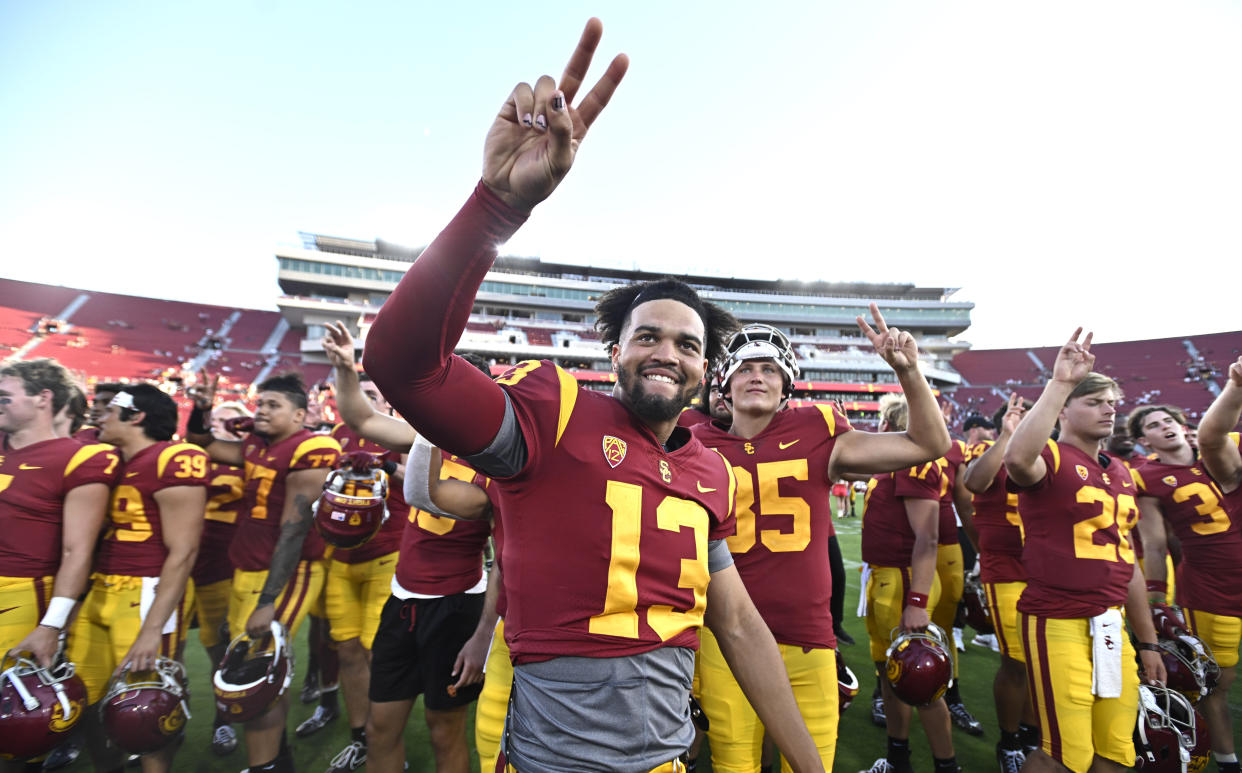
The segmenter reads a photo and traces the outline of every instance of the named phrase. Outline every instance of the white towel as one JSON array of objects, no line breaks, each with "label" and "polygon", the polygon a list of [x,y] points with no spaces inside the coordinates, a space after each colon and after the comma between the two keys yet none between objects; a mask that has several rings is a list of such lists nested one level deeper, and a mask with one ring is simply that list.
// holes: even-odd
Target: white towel
[{"label": "white towel", "polygon": [[860,595],[856,613],[858,617],[866,617],[867,613],[867,590],[872,571],[870,565],[864,562],[861,566]]},{"label": "white towel", "polygon": [[[145,621],[154,601],[158,587],[159,577],[143,577],[140,598],[140,620]],[[177,633],[178,614],[177,609],[174,608],[160,633],[164,635]]]},{"label": "white towel", "polygon": [[1126,634],[1123,624],[1123,617],[1119,610],[1111,608],[1090,619],[1090,631],[1093,641],[1093,677],[1092,692],[1099,698],[1119,698],[1122,693],[1122,662],[1123,638]]}]

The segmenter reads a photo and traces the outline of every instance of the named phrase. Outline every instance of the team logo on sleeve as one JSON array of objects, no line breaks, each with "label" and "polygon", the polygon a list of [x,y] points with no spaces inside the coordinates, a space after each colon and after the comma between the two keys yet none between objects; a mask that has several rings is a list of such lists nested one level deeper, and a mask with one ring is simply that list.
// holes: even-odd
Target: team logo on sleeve
[{"label": "team logo on sleeve", "polygon": [[1177,482],[1177,478],[1173,475],[1169,475],[1162,478],[1162,482],[1169,486],[1176,486]]},{"label": "team logo on sleeve", "polygon": [[1075,469],[1078,475],[1083,481],[1087,480],[1089,476],[1089,472],[1087,468],[1083,465],[1076,465]]},{"label": "team logo on sleeve", "polygon": [[602,440],[603,450],[606,460],[614,470],[624,459],[626,455],[627,447],[626,441],[611,435],[604,435]]},{"label": "team logo on sleeve", "polygon": [[1204,475],[1198,467],[1191,467],[1190,470],[1193,475],[1198,476]]}]

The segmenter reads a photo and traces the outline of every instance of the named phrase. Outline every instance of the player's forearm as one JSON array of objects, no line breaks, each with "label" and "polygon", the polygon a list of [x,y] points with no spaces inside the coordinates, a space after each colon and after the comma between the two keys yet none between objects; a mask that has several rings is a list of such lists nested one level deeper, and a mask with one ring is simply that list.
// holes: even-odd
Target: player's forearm
[{"label": "player's forearm", "polygon": [[380,311],[369,333],[364,354],[364,367],[394,407],[411,424],[430,437],[435,444],[457,453],[472,454],[485,448],[494,437],[504,415],[504,394],[488,377],[462,361],[449,358],[466,326],[478,289],[497,255],[497,246],[507,241],[527,217],[513,210],[480,184],[456,217],[412,265]]},{"label": "player's forearm", "polygon": [[356,432],[370,416],[377,413],[362,391],[357,372],[351,364],[347,366],[333,365],[336,405],[342,419],[348,427]]},{"label": "player's forearm", "polygon": [[911,557],[911,580],[910,591],[926,596],[930,595],[933,583],[936,575],[937,555],[937,536],[920,534],[916,538]]},{"label": "player's forearm", "polygon": [[1004,463],[1011,477],[1015,477],[1018,484],[1027,485],[1033,482],[1034,473],[1033,469],[1055,426],[1059,415],[1075,385],[1053,380],[1047,385],[1034,405],[1025,415],[1022,421],[1015,430],[1004,453]]},{"label": "player's forearm", "polygon": [[970,462],[966,469],[962,479],[963,484],[967,490],[975,494],[982,494],[990,488],[1003,464],[1005,452],[1008,446],[1009,437],[1000,438],[980,456]]},{"label": "player's forearm", "polygon": [[162,566],[155,596],[143,622],[142,632],[160,633],[170,617],[177,608],[185,592],[198,550],[197,541],[193,544],[171,549]]},{"label": "player's forearm", "polygon": [[930,387],[919,369],[916,366],[897,373],[900,384],[907,399],[908,409],[908,425],[905,435],[919,450],[920,458],[910,462],[906,466],[928,461],[942,456],[948,452],[952,444],[942,412]]},{"label": "player's forearm", "polygon": [[1135,562],[1133,573],[1128,586],[1125,606],[1126,616],[1132,631],[1139,642],[1146,643],[1154,643],[1158,640],[1152,619],[1149,603],[1146,596],[1146,584],[1143,572]]},{"label": "player's forearm", "polygon": [[1242,417],[1242,389],[1228,380],[1223,389],[1204,414],[1198,430],[1198,446],[1202,460],[1210,475],[1229,490],[1236,487],[1242,474],[1242,456],[1228,436]]},{"label": "player's forearm", "polygon": [[53,597],[64,597],[77,601],[86,590],[87,582],[89,577],[92,559],[92,551],[81,547],[71,547],[66,545],[62,551],[61,563],[54,577],[52,593]]},{"label": "player's forearm", "polygon": [[497,604],[499,577],[499,569],[493,568],[489,573],[487,587],[485,593],[483,609],[478,623],[472,637],[490,637],[495,628],[499,617],[497,611]]},{"label": "player's forearm", "polygon": [[313,518],[312,502],[304,493],[296,493],[289,507],[295,508],[296,514],[292,516],[288,514],[282,519],[278,540],[274,550],[267,578],[259,598],[260,605],[274,602],[292,576],[299,562],[306,537],[310,530]]}]

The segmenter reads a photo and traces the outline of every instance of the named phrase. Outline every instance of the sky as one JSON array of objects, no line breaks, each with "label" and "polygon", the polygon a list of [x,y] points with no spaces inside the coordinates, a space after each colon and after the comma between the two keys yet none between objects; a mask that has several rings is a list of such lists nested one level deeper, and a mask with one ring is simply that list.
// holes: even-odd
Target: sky
[{"label": "sky", "polygon": [[561,2],[486,3],[233,1],[163,3],[0,0],[0,276],[109,291],[252,308],[276,308],[276,248],[300,244],[299,231],[420,246],[430,241],[463,203],[479,176],[484,135],[515,82],[560,74],[588,16],[600,16],[605,32],[589,84],[617,51],[629,54],[632,66],[612,102],[588,134],[569,177],[501,252],[565,262],[734,277],[906,283],[961,288],[951,297],[976,303],[966,340],[979,349],[1060,344],[1080,324],[1108,342],[1235,330],[1242,226],[1242,5],[1236,2],[836,0],[767,3]]}]

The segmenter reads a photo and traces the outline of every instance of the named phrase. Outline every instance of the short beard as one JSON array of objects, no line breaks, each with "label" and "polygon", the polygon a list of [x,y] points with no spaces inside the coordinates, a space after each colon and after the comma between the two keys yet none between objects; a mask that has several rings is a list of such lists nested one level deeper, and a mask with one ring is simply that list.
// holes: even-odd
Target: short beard
[{"label": "short beard", "polygon": [[622,401],[637,415],[642,419],[649,422],[666,422],[677,418],[684,408],[688,407],[698,391],[698,384],[690,391],[683,390],[676,398],[666,398],[646,392],[644,379],[640,376],[635,377],[623,369],[618,374],[618,382]]}]

